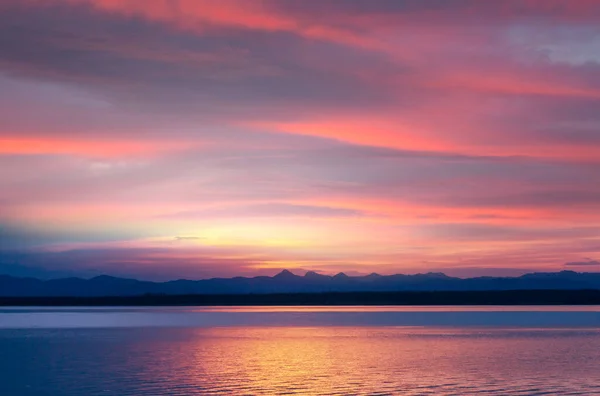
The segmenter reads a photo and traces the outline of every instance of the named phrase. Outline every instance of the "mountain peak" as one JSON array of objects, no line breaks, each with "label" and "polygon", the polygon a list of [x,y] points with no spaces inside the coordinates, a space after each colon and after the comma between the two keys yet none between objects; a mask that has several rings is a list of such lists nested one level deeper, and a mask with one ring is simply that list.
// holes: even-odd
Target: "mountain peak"
[{"label": "mountain peak", "polygon": [[560,274],[567,275],[578,275],[579,273],[575,272],[577,271],[569,270],[563,270],[559,272]]},{"label": "mountain peak", "polygon": [[309,271],[303,276],[306,278],[312,279],[316,279],[329,278],[327,275],[323,275],[318,273],[314,271]]},{"label": "mountain peak", "polygon": [[286,269],[284,269],[279,273],[274,276],[274,278],[281,279],[287,279],[292,278],[297,276],[292,273],[292,272]]},{"label": "mountain peak", "polygon": [[116,282],[125,283],[133,283],[144,282],[136,279],[124,278],[116,277],[108,275],[101,275],[88,279],[93,282],[110,283],[118,283]]},{"label": "mountain peak", "polygon": [[335,279],[347,279],[348,277],[349,276],[344,273],[345,272],[341,272],[337,274],[332,278]]},{"label": "mountain peak", "polygon": [[425,275],[429,277],[445,278],[449,278],[445,273],[441,272],[427,272],[427,273],[423,275]]}]

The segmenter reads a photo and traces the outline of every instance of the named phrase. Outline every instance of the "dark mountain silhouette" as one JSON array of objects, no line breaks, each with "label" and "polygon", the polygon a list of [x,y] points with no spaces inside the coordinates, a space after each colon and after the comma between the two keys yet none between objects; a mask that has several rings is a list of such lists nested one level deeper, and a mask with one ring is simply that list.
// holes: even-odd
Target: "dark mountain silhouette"
[{"label": "dark mountain silhouette", "polygon": [[43,281],[35,278],[21,278],[0,275],[0,296],[6,297],[45,296],[76,296],[80,297],[105,296],[131,296],[149,294],[181,295],[204,294],[236,295],[245,294],[299,293],[351,292],[447,291],[487,291],[510,290],[569,290],[600,289],[600,273],[580,273],[572,271],[565,271],[550,273],[531,273],[517,277],[478,277],[465,279],[448,276],[442,273],[430,273],[411,275],[387,275],[372,274],[365,276],[350,276],[340,273],[334,276],[322,275],[311,271],[302,276],[296,275],[289,271],[285,270],[272,277],[264,276],[252,277],[217,278],[202,280],[179,280],[164,282],[153,282],[119,278],[104,275],[89,279],[67,278]]}]

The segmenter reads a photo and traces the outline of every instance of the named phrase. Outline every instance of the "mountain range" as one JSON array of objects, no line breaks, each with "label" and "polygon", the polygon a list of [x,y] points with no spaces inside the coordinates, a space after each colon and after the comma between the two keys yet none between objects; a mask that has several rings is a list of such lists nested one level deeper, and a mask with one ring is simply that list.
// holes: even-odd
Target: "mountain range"
[{"label": "mountain range", "polygon": [[561,290],[600,289],[600,273],[581,273],[570,271],[531,273],[516,277],[485,277],[461,278],[451,277],[441,273],[430,273],[410,275],[380,275],[375,273],[364,276],[348,276],[343,273],[331,276],[308,272],[303,276],[295,275],[286,269],[274,276],[216,278],[201,280],[178,280],[163,282],[154,282],[114,277],[103,275],[89,279],[75,278],[67,278],[48,280],[41,280],[33,278],[20,278],[0,274],[0,297],[20,297],[71,296],[86,297],[109,296],[131,296],[149,294],[185,295],[194,294],[257,294],[282,293],[358,292],[427,291],[471,291],[506,290]]}]

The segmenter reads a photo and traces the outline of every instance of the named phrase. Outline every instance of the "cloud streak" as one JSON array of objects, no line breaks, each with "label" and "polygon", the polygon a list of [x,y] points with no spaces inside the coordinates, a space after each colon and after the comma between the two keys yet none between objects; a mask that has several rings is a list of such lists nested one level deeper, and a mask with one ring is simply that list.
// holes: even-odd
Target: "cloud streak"
[{"label": "cloud streak", "polygon": [[590,259],[586,259],[586,261],[569,262],[565,263],[565,266],[573,266],[577,267],[578,266],[595,266],[600,265],[600,263],[599,261]]}]

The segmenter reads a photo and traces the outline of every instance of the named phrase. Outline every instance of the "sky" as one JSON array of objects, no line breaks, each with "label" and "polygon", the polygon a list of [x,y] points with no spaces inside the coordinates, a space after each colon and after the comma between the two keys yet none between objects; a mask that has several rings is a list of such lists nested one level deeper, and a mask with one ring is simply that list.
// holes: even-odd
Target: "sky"
[{"label": "sky", "polygon": [[155,280],[270,275],[286,267],[299,275],[308,270],[331,274],[444,272],[453,276],[516,275],[533,271],[600,271],[600,0],[262,0],[0,0],[0,273],[41,277],[113,275]]}]

